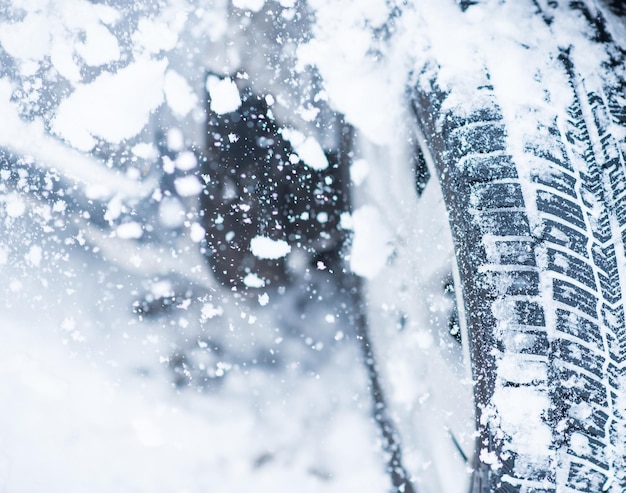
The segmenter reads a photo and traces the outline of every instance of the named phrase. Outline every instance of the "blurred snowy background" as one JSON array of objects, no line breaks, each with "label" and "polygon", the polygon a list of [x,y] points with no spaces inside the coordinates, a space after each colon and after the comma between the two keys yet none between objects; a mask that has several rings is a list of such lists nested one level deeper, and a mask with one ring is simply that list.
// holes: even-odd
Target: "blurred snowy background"
[{"label": "blurred snowy background", "polygon": [[[342,297],[313,287],[316,278],[307,275],[285,293],[261,289],[246,297],[215,281],[201,249],[205,232],[198,216],[197,197],[205,184],[192,150],[201,149],[205,141],[206,74],[237,75],[260,93],[273,95],[275,117],[327,147],[338,146],[337,137],[324,123],[335,118],[315,64],[335,48],[334,68],[325,65],[345,110],[359,111],[358,93],[349,93],[350,72],[371,49],[366,33],[387,21],[389,2],[345,3],[345,37],[332,39],[336,26],[325,2],[312,2],[310,8],[295,0],[171,0],[130,2],[126,0],[5,0],[0,3],[0,222],[0,490],[12,493],[51,491],[77,492],[337,491],[381,492],[389,488],[362,357]],[[364,120],[364,131],[383,139],[381,118]],[[363,181],[364,163],[353,168],[353,180]],[[371,260],[376,267],[390,252],[384,251]],[[394,113],[387,97],[375,103]],[[363,70],[373,70],[376,57],[372,57]],[[163,188],[169,174],[175,188]]]}]

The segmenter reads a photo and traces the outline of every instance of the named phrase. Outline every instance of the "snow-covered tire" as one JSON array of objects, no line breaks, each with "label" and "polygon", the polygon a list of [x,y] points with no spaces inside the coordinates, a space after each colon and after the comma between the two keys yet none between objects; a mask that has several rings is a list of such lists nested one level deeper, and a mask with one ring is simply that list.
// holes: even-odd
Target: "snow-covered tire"
[{"label": "snow-covered tire", "polygon": [[[516,47],[535,65],[527,67],[533,87],[503,88],[502,70],[486,55],[473,73],[455,74],[466,82],[456,85],[448,60],[438,60],[437,44],[419,63],[411,85],[410,97],[422,151],[435,169],[442,188],[456,252],[472,370],[478,434],[473,467],[472,492],[623,492],[626,486],[626,332],[624,312],[626,217],[626,116],[625,41],[623,25],[608,8],[593,2],[550,2],[542,9],[543,2],[511,2],[501,10],[532,12],[543,35],[529,34],[529,45]],[[479,9],[500,8],[481,5],[466,6],[459,19]],[[552,39],[551,47],[537,46],[536,39]],[[505,50],[514,44],[503,44],[503,57],[518,55]],[[566,38],[579,44],[567,45]]]}]

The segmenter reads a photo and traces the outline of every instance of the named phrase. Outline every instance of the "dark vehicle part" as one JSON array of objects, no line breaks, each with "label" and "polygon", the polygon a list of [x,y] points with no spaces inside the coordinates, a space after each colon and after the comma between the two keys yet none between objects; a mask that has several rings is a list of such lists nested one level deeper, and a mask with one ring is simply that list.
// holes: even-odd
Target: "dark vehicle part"
[{"label": "dark vehicle part", "polygon": [[[270,106],[275,103],[270,95],[256,95],[242,79],[209,75],[209,79],[236,92],[240,102],[235,108],[218,111],[213,108],[210,91],[208,96],[206,156],[201,170],[209,185],[201,196],[200,204],[206,236],[206,254],[217,279],[225,286],[241,289],[268,287],[274,289],[291,283],[293,272],[304,266],[313,266],[329,257],[336,257],[344,238],[339,225],[341,215],[347,208],[347,195],[337,152],[323,152],[317,142],[295,130],[278,126]],[[277,248],[275,252],[259,253],[254,251],[255,238]],[[308,159],[294,148],[293,140],[302,145],[305,153],[312,155]]]}]

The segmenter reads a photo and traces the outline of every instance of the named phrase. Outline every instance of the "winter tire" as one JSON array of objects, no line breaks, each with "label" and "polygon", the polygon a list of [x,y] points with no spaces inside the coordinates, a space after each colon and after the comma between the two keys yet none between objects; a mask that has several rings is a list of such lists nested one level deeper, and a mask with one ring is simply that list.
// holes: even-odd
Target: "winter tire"
[{"label": "winter tire", "polygon": [[[626,282],[624,247],[626,224],[625,46],[623,9],[594,2],[478,2],[416,2],[395,20],[395,28],[420,31],[409,89],[411,131],[406,132],[408,151],[381,151],[365,144],[363,154],[378,167],[393,162],[374,178],[390,182],[374,191],[394,249],[386,271],[370,283],[370,325],[391,408],[404,447],[405,465],[418,491],[527,492],[622,492],[626,487],[625,438],[626,399],[624,289]],[[434,369],[444,360],[464,361],[452,339],[459,330],[472,383],[463,385],[463,369],[457,371],[457,382]],[[428,289],[438,283],[440,291],[447,291],[454,277],[458,308],[439,309]],[[414,189],[408,192],[406,162],[413,149]],[[473,412],[466,391],[473,387]],[[450,275],[441,269],[447,255]],[[444,232],[446,210],[451,234]],[[461,425],[474,414],[475,425]],[[458,311],[460,329],[454,326]],[[468,436],[475,429],[475,443]]]}]

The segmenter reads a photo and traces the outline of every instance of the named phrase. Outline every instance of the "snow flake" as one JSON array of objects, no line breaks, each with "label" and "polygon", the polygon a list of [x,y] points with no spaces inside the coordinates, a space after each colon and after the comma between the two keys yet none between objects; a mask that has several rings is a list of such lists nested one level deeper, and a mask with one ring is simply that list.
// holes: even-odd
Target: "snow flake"
[{"label": "snow flake", "polygon": [[238,109],[241,104],[241,100],[238,88],[234,81],[229,78],[221,79],[215,76],[208,76],[206,83],[206,87],[209,93],[211,101],[210,106],[211,110],[218,114],[222,114],[232,112]]},{"label": "snow flake", "polygon": [[209,319],[211,319],[217,316],[221,316],[223,314],[223,310],[221,307],[217,307],[211,303],[205,303],[201,309],[201,319],[203,322]]},{"label": "snow flake", "polygon": [[190,234],[189,232],[190,237],[193,242],[197,243],[201,242],[204,238],[206,233],[204,228],[199,224],[197,223],[193,223],[190,228]]},{"label": "snow flake", "polygon": [[260,11],[263,7],[265,3],[265,0],[232,0],[233,5],[237,8],[244,10],[249,10],[255,12]]},{"label": "snow flake", "polygon": [[[282,128],[280,132],[284,138],[288,140],[294,148],[299,158],[310,167],[316,170],[322,170],[327,168],[329,164],[326,156],[320,144],[312,137],[306,137],[300,132],[296,130],[287,128]],[[295,164],[290,156],[289,161]]]},{"label": "snow flake", "polygon": [[291,247],[285,240],[272,240],[271,238],[262,236],[255,236],[250,243],[251,253],[258,258],[263,259],[278,259],[285,256],[291,252]]},{"label": "snow flake", "polygon": [[255,273],[248,273],[245,277],[243,281],[245,285],[251,288],[260,288],[265,286],[265,281]]},{"label": "snow flake", "polygon": [[169,70],[165,73],[164,84],[164,88],[165,98],[168,105],[177,117],[185,117],[197,104],[197,97],[188,83],[186,79],[177,72],[173,70]]},{"label": "snow flake", "polygon": [[195,196],[201,193],[204,187],[200,181],[197,177],[192,175],[188,175],[183,177],[177,178],[174,183],[175,188],[177,193],[182,197],[188,197]]},{"label": "snow flake", "polygon": [[5,197],[5,202],[6,212],[9,217],[15,218],[19,217],[23,215],[26,209],[26,205],[23,199],[17,194],[11,194]]},{"label": "snow flake", "polygon": [[35,267],[39,267],[42,259],[43,250],[42,250],[41,246],[37,245],[32,245],[29,250],[25,257],[28,262]]},{"label": "snow flake", "polygon": [[142,227],[139,223],[135,222],[127,222],[119,225],[116,229],[116,234],[119,238],[126,239],[138,239],[143,235],[143,231]]}]

